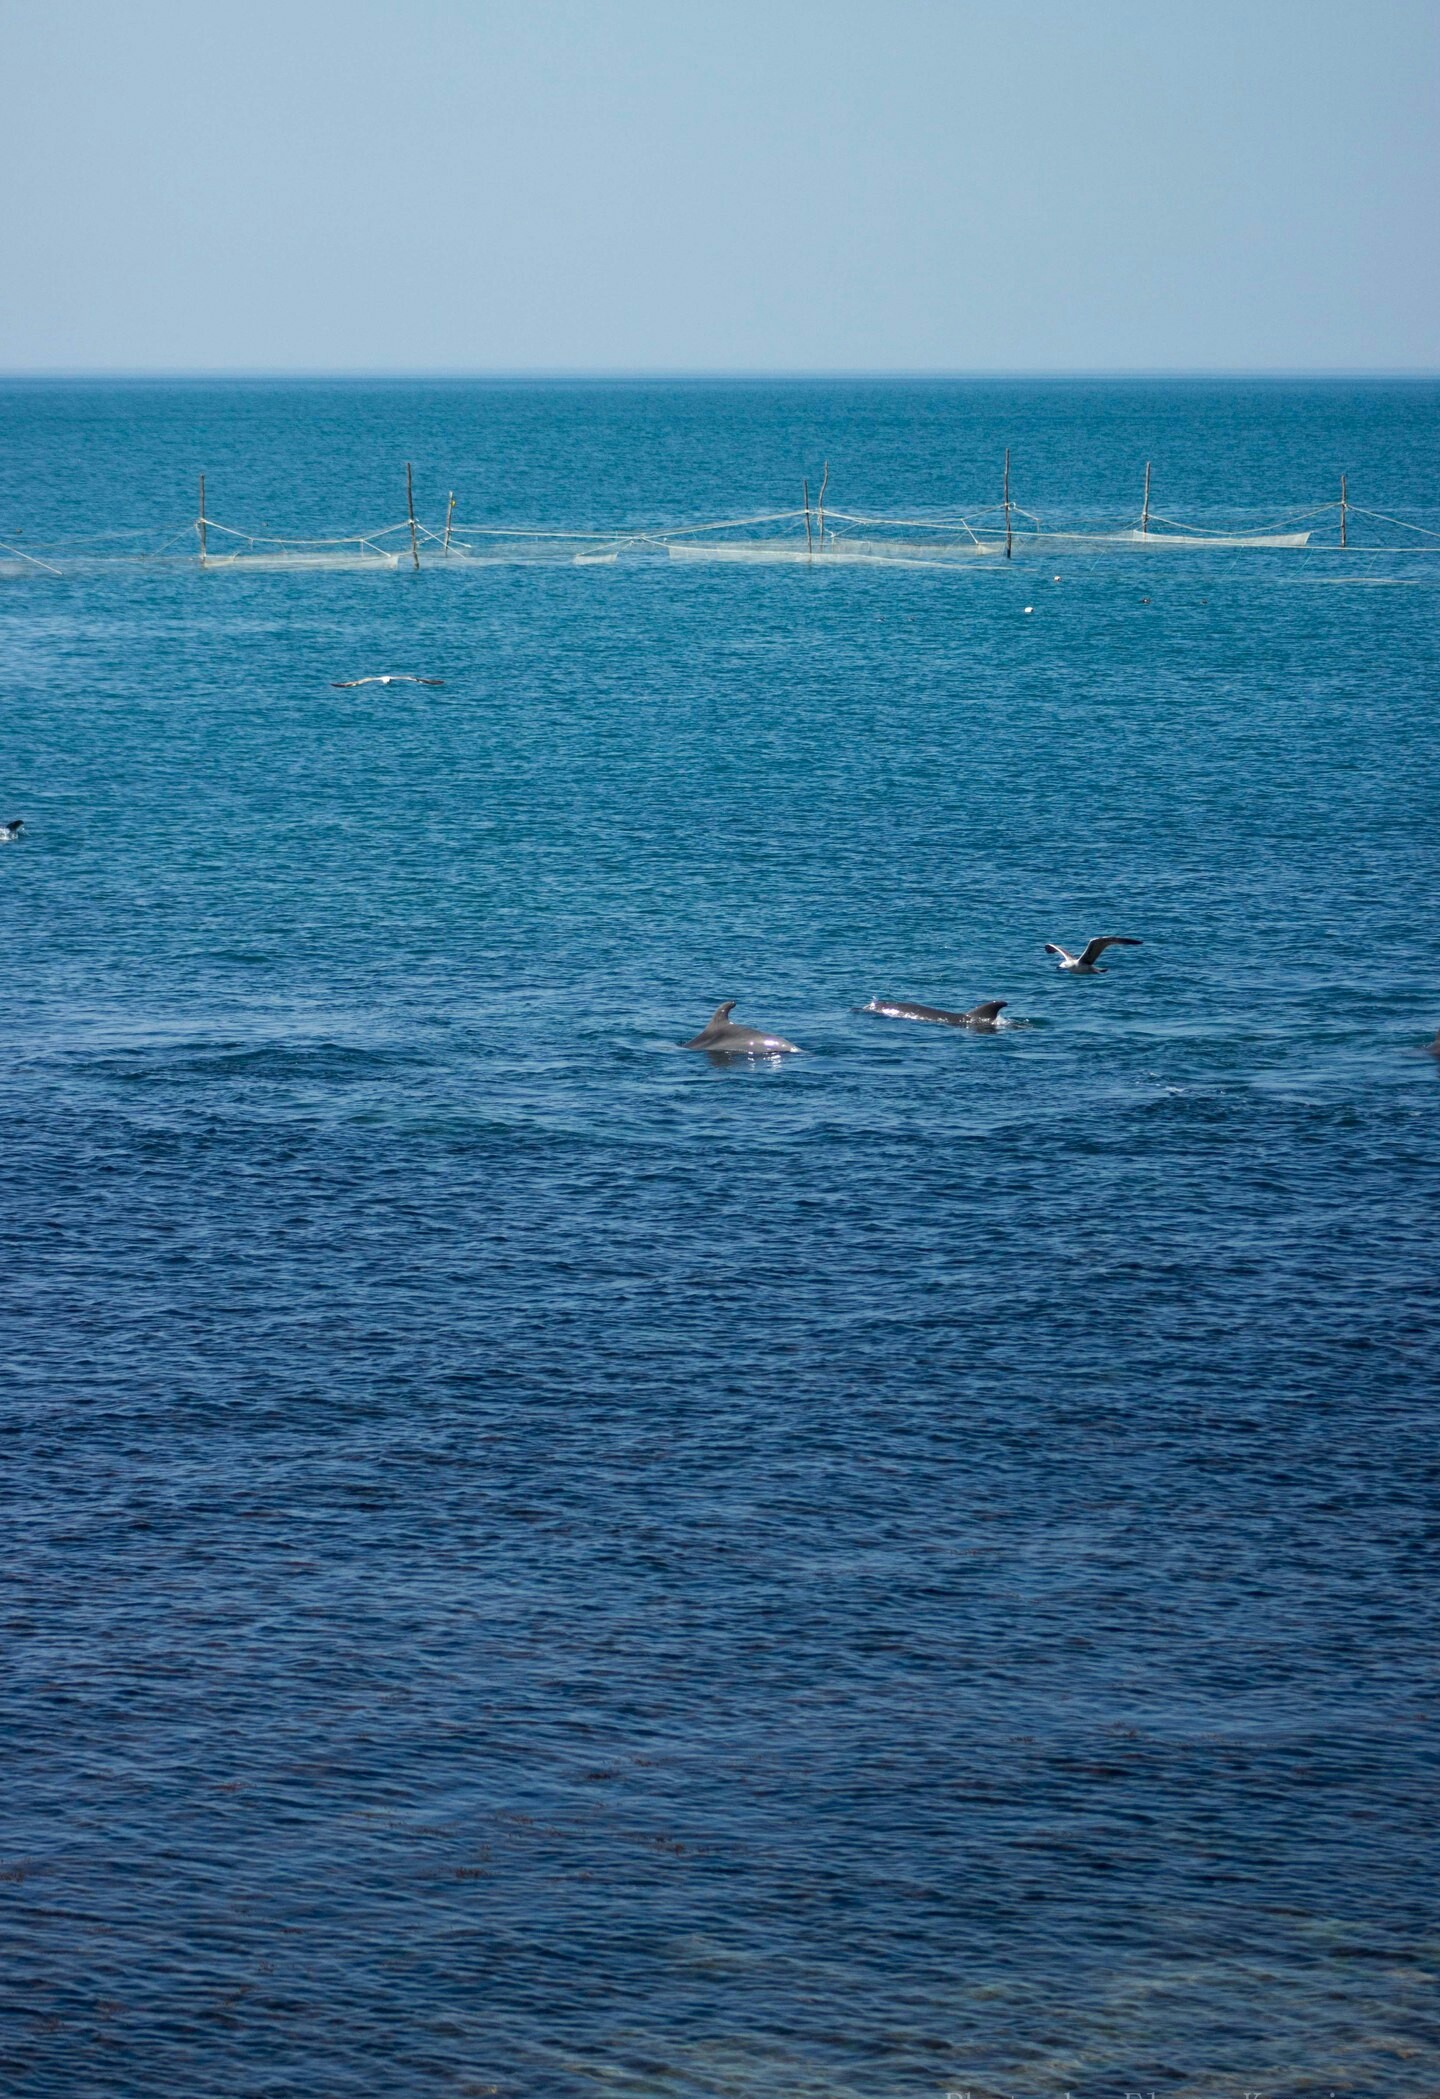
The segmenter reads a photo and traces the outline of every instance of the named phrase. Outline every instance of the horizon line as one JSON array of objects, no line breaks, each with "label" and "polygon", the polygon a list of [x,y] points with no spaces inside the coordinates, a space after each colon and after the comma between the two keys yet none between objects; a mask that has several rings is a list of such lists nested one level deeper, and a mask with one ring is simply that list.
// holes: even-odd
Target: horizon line
[{"label": "horizon line", "polygon": [[1252,381],[1437,381],[1440,367],[1276,366],[1121,367],[753,367],[407,367],[235,366],[213,367],[0,367],[0,383],[191,383],[254,381],[301,383],[630,383],[704,384],[878,382],[1078,382],[1247,380]]}]

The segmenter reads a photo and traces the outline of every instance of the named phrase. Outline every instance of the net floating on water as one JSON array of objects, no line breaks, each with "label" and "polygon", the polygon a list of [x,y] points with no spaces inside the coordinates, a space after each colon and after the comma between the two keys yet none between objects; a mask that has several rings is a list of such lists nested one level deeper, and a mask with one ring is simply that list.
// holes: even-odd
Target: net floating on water
[{"label": "net floating on water", "polygon": [[322,571],[391,570],[399,567],[401,556],[386,552],[283,552],[247,553],[208,555],[202,565],[207,572],[236,569],[271,571],[281,570]]},{"label": "net floating on water", "polygon": [[1004,556],[1004,544],[977,541],[930,544],[897,541],[891,542],[837,538],[813,549],[787,541],[715,542],[703,543],[671,540],[666,543],[671,560],[762,564],[907,565],[950,565],[972,562],[979,557]]},{"label": "net floating on water", "polygon": [[[208,573],[358,573],[527,566],[611,566],[621,561],[766,567],[859,567],[992,572],[1011,562],[1085,556],[1088,564],[1129,556],[1225,555],[1229,567],[1246,555],[1307,554],[1307,564],[1287,564],[1295,581],[1302,566],[1325,566],[1336,553],[1362,564],[1393,555],[1433,556],[1440,551],[1440,512],[1404,519],[1351,504],[1342,485],[1341,500],[1277,517],[1250,510],[1250,522],[1198,522],[1161,515],[1149,506],[1150,476],[1147,468],[1145,509],[1121,522],[1089,519],[1074,509],[1045,519],[1013,502],[1006,459],[1005,505],[890,516],[842,512],[819,504],[743,516],[606,529],[587,526],[459,523],[452,494],[442,533],[416,516],[407,468],[407,516],[378,530],[310,538],[230,527],[208,515],[202,475],[200,515],[150,550],[117,551],[112,542],[140,536],[123,527],[92,537],[71,535],[39,552],[0,540],[0,579],[73,574],[126,564],[193,561],[173,550],[178,540],[197,535],[199,566]],[[1332,519],[1336,537],[1320,522]]]}]

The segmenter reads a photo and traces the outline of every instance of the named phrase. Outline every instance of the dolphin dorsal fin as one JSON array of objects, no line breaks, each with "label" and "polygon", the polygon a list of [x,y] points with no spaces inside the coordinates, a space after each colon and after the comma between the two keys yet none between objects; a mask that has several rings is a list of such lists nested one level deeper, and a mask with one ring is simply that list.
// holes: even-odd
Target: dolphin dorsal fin
[{"label": "dolphin dorsal fin", "polygon": [[707,1024],[711,1027],[722,1024],[727,1021],[737,1001],[729,1000],[718,1005]]}]

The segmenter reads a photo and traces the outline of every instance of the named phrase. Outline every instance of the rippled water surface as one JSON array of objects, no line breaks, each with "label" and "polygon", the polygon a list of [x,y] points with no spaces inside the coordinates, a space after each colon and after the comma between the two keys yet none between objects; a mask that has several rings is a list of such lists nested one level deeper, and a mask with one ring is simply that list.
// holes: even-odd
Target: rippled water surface
[{"label": "rippled water surface", "polygon": [[[5,1526],[1,1929],[3,2090],[48,2099],[751,2098],[1434,2093],[1440,2086],[1432,1871],[1440,1068],[1420,1051],[1440,1023],[1440,597],[1416,565],[1164,553],[936,573],[665,564],[220,575],[139,562],[0,577],[0,815],[28,822],[0,862],[6,1000],[0,1200]],[[202,466],[216,517],[315,532],[394,522],[412,457],[421,509],[579,529],[780,508],[830,459],[832,502],[903,509],[985,497],[1006,444],[1031,507],[1133,507],[1147,456],[1175,515],[1264,520],[1334,493],[1433,523],[1440,427],[1434,386],[10,387],[0,390],[0,538],[54,550],[98,527],[150,547],[190,516]],[[726,1069],[676,1047],[727,997],[805,1054]],[[1003,997],[1017,1026],[979,1038],[857,1012],[876,993],[960,1006]],[[1061,978],[1041,950],[1103,931],[1142,937],[1090,982]],[[381,670],[443,676],[444,688],[331,685]]]}]

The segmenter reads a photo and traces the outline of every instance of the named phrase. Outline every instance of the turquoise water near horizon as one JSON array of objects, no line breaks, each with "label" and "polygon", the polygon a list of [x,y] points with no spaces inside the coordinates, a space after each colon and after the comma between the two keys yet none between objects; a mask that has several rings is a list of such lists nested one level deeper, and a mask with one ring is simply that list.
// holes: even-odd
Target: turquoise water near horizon
[{"label": "turquoise water near horizon", "polygon": [[[1133,514],[1147,458],[1165,514],[1252,523],[1333,497],[1439,527],[1440,389],[1434,382],[0,383],[0,540],[54,553],[63,574],[0,577],[0,811],[28,828],[0,857],[7,1000],[0,1231],[6,1426],[0,2064],[6,2090],[45,2099],[370,2093],[943,2099],[944,2093],[1429,2098],[1440,2061],[1433,1861],[1439,1073],[1437,594],[1424,560],[1141,551],[938,571],[565,563],[314,574],[88,558],[183,532],[204,470],[212,514],[254,529],[329,534],[398,520],[411,458],[420,510],[579,532],[785,508],[828,459],[835,506],[917,514],[994,497],[1007,444],[1019,499],[1046,516]],[[727,997],[804,1054],[724,1068],[678,1048]],[[1002,997],[1016,1026],[979,1038],[858,1012],[875,993],[959,1006]],[[1042,951],[1104,931],[1142,938],[1093,981],[1062,978]],[[333,681],[400,670],[446,682],[337,691]]]}]

